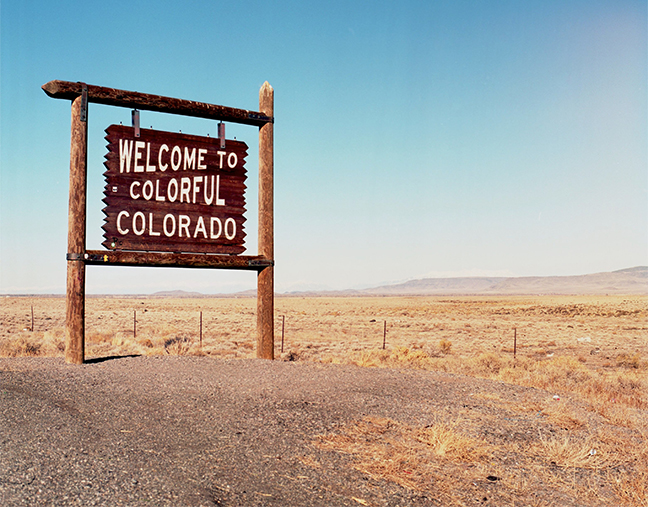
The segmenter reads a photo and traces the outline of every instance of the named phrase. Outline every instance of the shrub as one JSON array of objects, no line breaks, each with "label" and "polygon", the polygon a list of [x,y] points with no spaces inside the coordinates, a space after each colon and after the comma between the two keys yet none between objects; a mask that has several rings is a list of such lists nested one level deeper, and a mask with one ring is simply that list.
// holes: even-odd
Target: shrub
[{"label": "shrub", "polygon": [[640,355],[638,352],[632,355],[624,353],[618,355],[616,359],[616,365],[622,367],[638,369],[641,366]]},{"label": "shrub", "polygon": [[0,356],[7,357],[34,356],[40,355],[40,351],[42,344],[21,336],[16,338],[5,341],[0,345]]},{"label": "shrub", "polygon": [[451,353],[452,343],[451,341],[445,339],[441,339],[439,343],[439,347],[440,349],[443,354],[449,354]]},{"label": "shrub", "polygon": [[191,345],[191,339],[185,337],[181,337],[177,336],[172,338],[166,339],[164,342],[164,348],[166,353],[172,355],[184,355],[188,352]]}]

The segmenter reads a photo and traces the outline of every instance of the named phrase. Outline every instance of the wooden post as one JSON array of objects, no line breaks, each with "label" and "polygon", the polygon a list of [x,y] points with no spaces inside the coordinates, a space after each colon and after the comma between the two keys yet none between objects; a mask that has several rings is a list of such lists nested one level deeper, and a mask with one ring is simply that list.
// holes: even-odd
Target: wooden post
[{"label": "wooden post", "polygon": [[[259,254],[270,260],[274,260],[273,215],[273,123],[267,123],[259,129],[259,217],[258,242]],[[274,266],[270,265],[259,271],[257,281],[257,358],[274,360]],[[260,111],[270,117],[274,117],[274,91],[267,81],[261,87],[259,97]]]},{"label": "wooden post", "polygon": [[69,194],[67,273],[66,296],[66,328],[65,359],[67,363],[82,364],[84,360],[85,306],[85,268],[84,257],[86,245],[86,185],[87,163],[87,104],[83,104],[84,111],[82,111],[82,96],[78,96],[72,103],[71,112],[71,140]]},{"label": "wooden post", "polygon": [[382,349],[385,350],[386,346],[386,319],[384,322],[383,343]]},{"label": "wooden post", "polygon": [[517,331],[515,327],[514,330],[514,351],[513,349],[514,355],[514,359],[516,359],[517,343]]}]

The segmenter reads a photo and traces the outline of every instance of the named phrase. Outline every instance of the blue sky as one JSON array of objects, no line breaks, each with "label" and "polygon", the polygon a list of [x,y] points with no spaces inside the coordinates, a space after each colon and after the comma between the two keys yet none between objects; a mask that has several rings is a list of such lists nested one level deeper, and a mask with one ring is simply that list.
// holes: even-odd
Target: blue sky
[{"label": "blue sky", "polygon": [[[526,1],[270,2],[166,1],[60,2],[4,0],[1,5],[0,293],[64,293],[65,287],[70,121],[70,102],[48,98],[40,88],[46,81],[61,79],[257,110],[259,88],[267,79],[275,90],[275,231],[276,287],[281,291],[315,288],[354,288],[429,276],[484,275],[565,275],[614,270],[648,263],[647,20],[646,1]],[[215,293],[255,288],[255,273],[175,269],[88,267],[88,293],[143,293],[176,289]],[[104,128],[113,123],[130,123],[130,110],[91,104],[89,114],[88,214],[87,247],[96,250],[102,241]],[[256,254],[257,128],[228,124],[226,133],[248,143],[247,253]],[[216,136],[216,122],[142,111],[142,126]]]}]

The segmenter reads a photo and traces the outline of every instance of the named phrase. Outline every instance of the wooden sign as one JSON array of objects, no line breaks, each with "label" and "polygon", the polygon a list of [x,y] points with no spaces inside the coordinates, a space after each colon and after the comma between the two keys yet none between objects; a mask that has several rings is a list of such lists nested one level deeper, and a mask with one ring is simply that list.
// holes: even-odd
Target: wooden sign
[{"label": "wooden sign", "polygon": [[[41,87],[52,98],[71,100],[71,136],[67,266],[65,360],[70,363],[83,364],[85,355],[85,265],[141,266],[257,270],[257,358],[274,359],[274,89],[265,81],[259,92],[259,112],[75,82],[54,80]],[[246,144],[234,141],[214,139],[112,125],[107,130],[108,145],[105,197],[105,250],[86,250],[86,221],[88,109],[91,103],[225,121],[259,127],[259,157],[258,256],[228,255],[240,253],[244,250],[245,170]],[[205,252],[226,255],[203,255]]]},{"label": "wooden sign", "polygon": [[145,129],[140,129],[138,138],[133,127],[112,125],[106,129],[108,144],[106,167],[105,203],[104,248],[115,250],[238,254],[244,251],[245,192],[247,144],[227,139],[222,149],[220,139]]}]

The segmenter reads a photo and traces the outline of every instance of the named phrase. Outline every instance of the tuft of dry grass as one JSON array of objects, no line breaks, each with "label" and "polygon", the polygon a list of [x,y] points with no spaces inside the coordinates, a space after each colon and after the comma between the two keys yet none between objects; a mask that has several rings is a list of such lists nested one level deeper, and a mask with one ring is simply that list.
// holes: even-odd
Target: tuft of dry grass
[{"label": "tuft of dry grass", "polygon": [[0,342],[0,356],[5,357],[36,356],[41,355],[42,343],[33,337],[29,336],[20,336]]},{"label": "tuft of dry grass", "polygon": [[177,336],[172,338],[166,339],[164,342],[164,349],[167,354],[174,355],[186,355],[191,347],[192,341],[190,338]]},{"label": "tuft of dry grass", "polygon": [[583,440],[577,439],[569,435],[565,435],[562,437],[555,437],[547,438],[540,436],[539,441],[530,449],[530,453],[545,458],[549,464],[566,468],[574,468],[587,469],[602,468],[605,464],[605,458],[601,450],[596,441],[592,438],[587,438]]},{"label": "tuft of dry grass", "polygon": [[540,410],[540,411],[545,417],[555,425],[561,428],[572,431],[585,428],[587,424],[587,419],[584,414],[576,412],[573,406],[565,403],[553,403]]},{"label": "tuft of dry grass", "polygon": [[609,474],[609,480],[615,490],[616,494],[622,505],[630,507],[648,507],[648,470],[644,469],[637,472],[629,473],[624,471]]},{"label": "tuft of dry grass", "polygon": [[427,445],[429,451],[436,456],[445,458],[450,460],[468,463],[481,460],[487,457],[490,453],[490,448],[485,442],[465,435],[457,430],[458,423],[446,424],[448,423],[436,423],[415,432],[414,437],[417,441],[421,442]]},{"label": "tuft of dry grass", "polygon": [[445,339],[441,339],[439,342],[439,347],[440,351],[444,354],[450,354],[451,352],[452,346],[452,342],[449,340]]},{"label": "tuft of dry grass", "polygon": [[472,464],[490,455],[490,446],[485,442],[463,434],[453,425],[441,423],[424,428],[417,428],[386,418],[367,417],[346,427],[341,434],[319,436],[316,444],[320,449],[331,450],[351,455],[354,459],[354,468],[376,479],[386,479],[408,488],[420,490],[429,490],[430,483],[444,486],[436,488],[434,492],[444,498],[447,505],[455,505],[459,497],[454,493],[467,485],[456,479],[461,476],[453,473],[467,464]]},{"label": "tuft of dry grass", "polygon": [[634,354],[622,353],[617,356],[616,361],[617,366],[628,368],[632,368],[637,369],[641,367],[642,363],[640,354],[637,352]]}]

